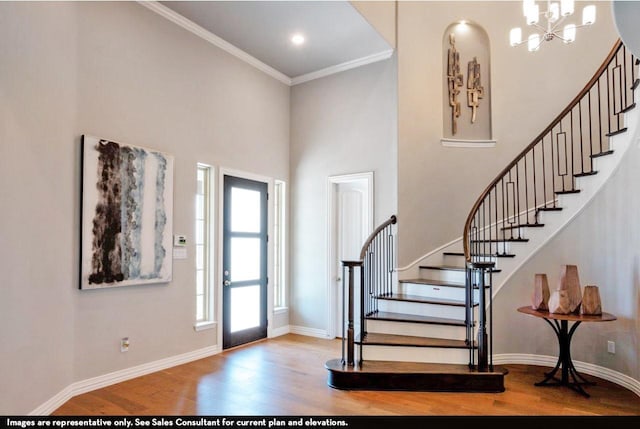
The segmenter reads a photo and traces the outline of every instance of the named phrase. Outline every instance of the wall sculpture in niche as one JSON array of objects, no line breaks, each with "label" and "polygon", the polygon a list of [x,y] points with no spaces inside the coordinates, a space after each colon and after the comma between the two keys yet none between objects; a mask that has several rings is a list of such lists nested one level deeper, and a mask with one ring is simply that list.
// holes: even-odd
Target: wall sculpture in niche
[{"label": "wall sculpture in niche", "polygon": [[468,141],[490,141],[492,137],[491,110],[490,65],[490,48],[487,33],[479,25],[465,21],[448,25],[443,37],[443,55],[445,87],[443,93],[443,135],[444,139]]},{"label": "wall sculpture in niche", "polygon": [[92,289],[142,284],[170,282],[172,277],[172,219],[173,197],[173,156],[137,146],[126,145],[95,137],[84,135],[82,139],[82,179],[81,262],[80,289]]}]

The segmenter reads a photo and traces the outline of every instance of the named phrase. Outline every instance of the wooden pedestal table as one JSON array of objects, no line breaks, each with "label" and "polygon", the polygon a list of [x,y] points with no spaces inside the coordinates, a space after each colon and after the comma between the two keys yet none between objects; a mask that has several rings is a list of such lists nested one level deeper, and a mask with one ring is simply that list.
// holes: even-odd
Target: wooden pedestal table
[{"label": "wooden pedestal table", "polygon": [[[546,311],[535,310],[529,306],[518,308],[518,312],[523,313],[544,319],[552,328],[556,334],[558,340],[559,350],[559,355],[558,360],[553,370],[545,374],[545,379],[535,384],[537,386],[566,386],[587,397],[591,396],[582,388],[582,385],[594,385],[595,383],[587,381],[576,369],[572,361],[570,351],[571,339],[577,328],[583,322],[606,322],[616,320],[616,316],[608,313],[603,313],[599,315],[563,314],[550,313]],[[557,372],[561,370],[561,379],[556,378]],[[574,322],[570,329],[567,322]]]}]

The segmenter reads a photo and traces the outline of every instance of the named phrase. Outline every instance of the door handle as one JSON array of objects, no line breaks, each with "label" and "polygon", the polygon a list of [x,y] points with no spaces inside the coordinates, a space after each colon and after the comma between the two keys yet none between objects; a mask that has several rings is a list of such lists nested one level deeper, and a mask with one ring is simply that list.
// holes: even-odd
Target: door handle
[{"label": "door handle", "polygon": [[224,286],[228,286],[232,283],[228,280],[226,280],[223,282]]}]

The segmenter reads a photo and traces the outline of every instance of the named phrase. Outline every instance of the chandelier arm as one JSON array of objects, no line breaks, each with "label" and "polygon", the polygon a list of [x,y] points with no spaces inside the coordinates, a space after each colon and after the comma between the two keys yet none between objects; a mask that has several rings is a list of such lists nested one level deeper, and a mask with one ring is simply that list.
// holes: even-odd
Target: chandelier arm
[{"label": "chandelier arm", "polygon": [[566,17],[567,16],[561,16],[560,19],[559,19],[554,23],[549,32],[554,33],[555,33],[560,25],[565,21]]},{"label": "chandelier arm", "polygon": [[537,46],[532,50],[530,51],[537,51],[540,47],[544,41],[544,38],[540,38],[540,40]]},{"label": "chandelier arm", "polygon": [[543,27],[540,25],[536,23],[532,24],[529,25],[532,27],[534,27],[544,32],[547,32],[547,28]]},{"label": "chandelier arm", "polygon": [[583,24],[579,25],[576,25],[575,28],[577,29],[585,27],[589,27],[593,25],[591,24]]}]

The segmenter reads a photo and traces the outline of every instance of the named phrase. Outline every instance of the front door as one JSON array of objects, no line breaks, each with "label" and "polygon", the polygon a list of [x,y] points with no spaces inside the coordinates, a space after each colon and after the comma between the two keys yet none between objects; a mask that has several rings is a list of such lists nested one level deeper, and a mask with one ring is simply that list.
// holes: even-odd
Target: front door
[{"label": "front door", "polygon": [[267,183],[260,182],[232,176],[224,175],[223,251],[223,348],[225,349],[267,337]]}]

